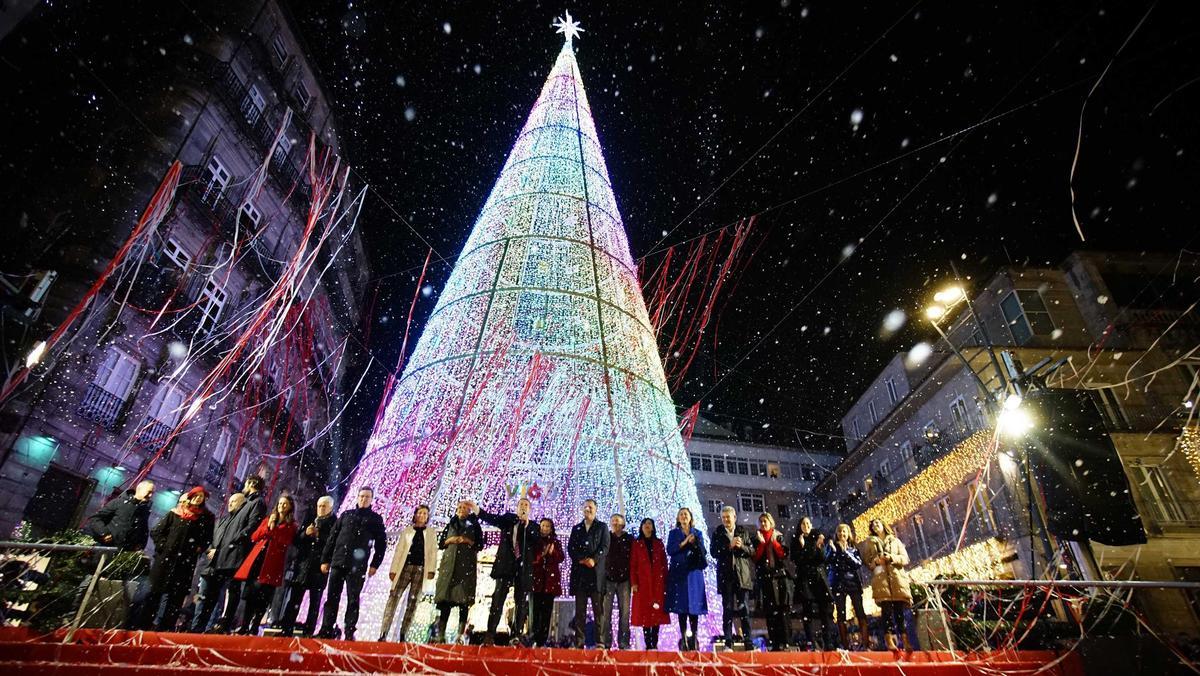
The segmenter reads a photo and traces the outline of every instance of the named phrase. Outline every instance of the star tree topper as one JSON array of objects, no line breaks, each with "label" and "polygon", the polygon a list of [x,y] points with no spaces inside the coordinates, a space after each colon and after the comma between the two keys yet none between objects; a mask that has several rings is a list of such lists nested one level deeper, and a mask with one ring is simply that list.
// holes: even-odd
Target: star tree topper
[{"label": "star tree topper", "polygon": [[571,44],[574,38],[578,37],[580,33],[584,32],[578,21],[573,20],[569,12],[567,10],[564,17],[556,18],[551,25],[557,29],[556,33],[564,34],[566,43]]}]

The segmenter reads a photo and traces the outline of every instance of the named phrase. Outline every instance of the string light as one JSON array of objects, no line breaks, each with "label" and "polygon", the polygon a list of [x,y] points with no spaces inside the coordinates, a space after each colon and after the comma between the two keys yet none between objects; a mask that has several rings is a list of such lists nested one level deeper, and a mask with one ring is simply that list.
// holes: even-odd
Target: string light
[{"label": "string light", "polygon": [[[435,528],[446,522],[460,499],[472,499],[491,511],[510,510],[520,496],[531,498],[535,518],[552,517],[564,543],[586,497],[597,500],[600,520],[622,511],[634,530],[643,517],[654,518],[664,538],[680,507],[690,507],[699,528],[706,527],[657,347],[573,49],[566,42],[482,210],[408,363],[389,395],[342,508],[352,507],[355,486],[369,485],[376,489],[377,507],[391,532],[404,528],[417,504],[429,503]],[[377,622],[388,593],[387,584],[367,584],[362,626]],[[483,564],[470,622],[479,627],[485,623],[491,583]],[[704,625],[710,632],[721,623],[713,569],[705,570],[711,608]],[[422,603],[421,623],[429,619]],[[421,641],[420,629],[409,634]]]},{"label": "string light", "polygon": [[943,457],[935,461],[921,472],[854,518],[853,525],[856,533],[867,533],[870,520],[877,518],[888,524],[894,524],[916,512],[923,506],[959,485],[989,462],[996,449],[996,438],[993,430],[985,429],[974,433],[958,444]]},{"label": "string light", "polygon": [[1200,426],[1196,425],[1183,427],[1176,446],[1181,450],[1186,459],[1187,459],[1196,475],[1200,478]]}]

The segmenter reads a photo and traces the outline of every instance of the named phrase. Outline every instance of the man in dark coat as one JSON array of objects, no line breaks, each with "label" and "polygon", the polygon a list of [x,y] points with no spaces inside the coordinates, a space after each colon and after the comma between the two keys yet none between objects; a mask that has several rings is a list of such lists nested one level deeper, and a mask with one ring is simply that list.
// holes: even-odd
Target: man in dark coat
[{"label": "man in dark coat", "polygon": [[581,649],[584,645],[587,607],[590,600],[593,616],[599,625],[600,620],[601,594],[604,587],[605,571],[605,555],[609,546],[609,533],[604,524],[596,520],[597,506],[595,500],[587,499],[582,506],[583,520],[573,527],[568,544],[568,554],[571,560],[570,591],[575,600],[574,635],[574,646]]},{"label": "man in dark coat", "polygon": [[[345,512],[337,518],[323,552],[321,562],[321,572],[329,575],[327,599],[324,605],[321,629],[318,638],[334,638],[334,628],[343,588],[347,590],[347,605],[344,618],[343,639],[354,640],[359,611],[360,596],[366,576],[374,576],[383,559],[386,545],[386,533],[382,517],[371,509],[374,489],[362,486],[357,494],[356,507]],[[367,558],[373,548],[373,556]]]},{"label": "man in dark coat", "polygon": [[617,513],[610,516],[609,546],[605,556],[605,577],[602,589],[601,614],[598,641],[602,649],[611,649],[612,607],[615,600],[618,607],[618,645],[621,650],[628,650],[630,646],[630,621],[631,589],[630,572],[633,538],[626,530],[626,521],[622,514]]},{"label": "man in dark coat", "polygon": [[82,528],[83,532],[91,537],[100,545],[116,547],[125,551],[140,551],[145,549],[149,534],[148,523],[154,489],[154,483],[147,480],[139,483],[135,489],[128,490],[108,503],[86,521]]},{"label": "man in dark coat", "polygon": [[791,539],[790,556],[796,567],[795,602],[799,605],[807,641],[819,650],[833,644],[832,598],[827,573],[827,564],[829,549],[824,535],[814,530],[811,519],[806,516],[801,518],[796,532]]},{"label": "man in dark coat", "polygon": [[529,605],[529,594],[532,582],[532,570],[530,565],[539,536],[539,525],[530,519],[531,503],[527,498],[521,498],[516,505],[516,513],[495,514],[476,508],[480,520],[501,530],[500,540],[491,574],[495,582],[484,645],[493,645],[495,635],[509,590],[513,588],[515,607],[514,621],[510,629],[510,641],[516,641],[524,629]]},{"label": "man in dark coat", "polygon": [[323,496],[317,501],[315,514],[311,514],[302,523],[303,530],[298,533],[293,543],[293,556],[291,566],[292,577],[288,584],[288,599],[282,614],[280,628],[284,637],[292,636],[301,603],[306,592],[310,596],[306,619],[303,625],[303,633],[310,636],[314,630],[320,610],[320,601],[327,582],[327,577],[320,569],[323,552],[330,539],[336,519],[333,514],[334,500],[331,496]]},{"label": "man in dark coat", "polygon": [[713,531],[711,538],[711,553],[716,563],[717,589],[722,598],[723,608],[723,630],[726,649],[733,649],[733,623],[735,616],[740,618],[742,640],[747,650],[753,650],[748,604],[750,592],[754,587],[751,535],[750,530],[737,524],[737,516],[734,507],[725,505],[721,514],[722,524]]},{"label": "man in dark coat", "polygon": [[[238,559],[233,565],[235,571],[251,548],[251,536],[266,516],[268,509],[261,493],[264,482],[259,475],[250,475],[245,480],[241,491],[245,498],[245,503],[232,520],[230,525],[228,557]],[[224,607],[220,616],[213,624],[211,631],[215,633],[223,633],[236,626],[238,605],[243,595],[242,582],[230,579]]]},{"label": "man in dark coat", "polygon": [[202,570],[196,602],[196,608],[191,629],[195,633],[202,633],[207,630],[214,610],[219,605],[224,609],[224,592],[233,578],[234,573],[245,557],[245,550],[236,539],[238,535],[233,526],[239,511],[246,503],[245,495],[235,492],[229,497],[227,514],[217,520],[214,530],[212,545],[207,552],[207,563]]}]

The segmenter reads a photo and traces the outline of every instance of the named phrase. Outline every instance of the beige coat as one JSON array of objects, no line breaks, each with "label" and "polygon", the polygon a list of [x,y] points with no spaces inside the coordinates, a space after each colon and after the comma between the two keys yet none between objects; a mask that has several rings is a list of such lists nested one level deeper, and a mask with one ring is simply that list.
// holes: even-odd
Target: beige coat
[{"label": "beige coat", "polygon": [[[876,603],[889,601],[911,603],[912,599],[909,576],[903,568],[909,564],[909,558],[904,544],[893,535],[886,535],[883,539],[872,535],[858,545],[864,563],[872,573],[871,582],[873,599]],[[890,555],[892,562],[875,565],[875,559],[883,555]]]},{"label": "beige coat", "polygon": [[[391,563],[390,572],[393,578],[391,582],[392,590],[396,591],[400,574],[407,559],[415,532],[415,528],[410,525],[400,532]],[[432,586],[432,581],[429,577],[430,573],[436,572],[438,551],[437,534],[433,529],[427,527],[424,532],[423,548],[424,562],[424,571],[423,586]]]}]

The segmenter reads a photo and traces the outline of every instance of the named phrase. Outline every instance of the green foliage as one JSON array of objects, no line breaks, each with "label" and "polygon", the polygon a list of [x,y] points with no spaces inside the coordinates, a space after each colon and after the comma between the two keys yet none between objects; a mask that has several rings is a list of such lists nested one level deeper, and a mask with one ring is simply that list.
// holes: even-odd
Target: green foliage
[{"label": "green foliage", "polygon": [[[6,608],[27,603],[27,608],[16,617],[22,618],[22,623],[42,631],[53,630],[69,623],[78,608],[88,577],[95,572],[99,555],[91,553],[57,552],[49,554],[50,559],[45,568],[45,576],[34,588],[6,575],[0,587],[0,600]],[[139,552],[122,552],[106,559],[102,577],[109,579],[127,580],[138,574],[144,567],[144,556]],[[39,543],[82,545],[91,545],[95,542],[81,531],[72,529],[38,540]],[[3,554],[6,571],[22,572],[27,569],[20,561],[27,552],[12,550]],[[27,530],[18,534],[19,541],[29,541]]]}]

